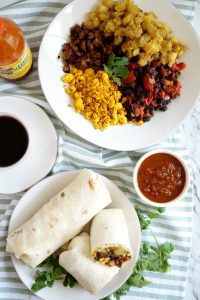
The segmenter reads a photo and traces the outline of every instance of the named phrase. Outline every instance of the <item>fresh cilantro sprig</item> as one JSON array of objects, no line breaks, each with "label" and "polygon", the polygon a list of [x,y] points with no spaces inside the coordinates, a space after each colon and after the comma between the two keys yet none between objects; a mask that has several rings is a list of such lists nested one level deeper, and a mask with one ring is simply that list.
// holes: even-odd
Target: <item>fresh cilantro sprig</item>
[{"label": "fresh cilantro sprig", "polygon": [[166,210],[166,208],[164,207],[156,207],[158,208],[154,208],[160,213],[164,213]]},{"label": "fresh cilantro sprig", "polygon": [[54,280],[51,272],[36,270],[35,279],[35,281],[31,288],[32,291],[35,292],[36,292],[43,288],[47,286],[50,287],[52,287],[54,283]]},{"label": "fresh cilantro sprig", "polygon": [[42,262],[38,265],[38,268],[45,267],[47,268],[54,267],[55,263],[56,260],[56,266],[57,264],[57,258],[53,257],[53,255],[52,255],[48,257]]},{"label": "fresh cilantro sprig", "polygon": [[127,66],[128,62],[128,58],[126,56],[120,57],[116,57],[115,54],[113,54],[109,56],[106,64],[104,64],[104,69],[107,74],[112,78],[115,83],[120,86],[121,84],[121,79],[119,78],[123,78],[123,79],[127,78],[127,77],[129,73]]},{"label": "fresh cilantro sprig", "polygon": [[151,222],[151,219],[157,218],[161,215],[159,214],[165,212],[166,209],[162,207],[155,208],[156,211],[154,212],[149,212],[141,210],[139,207],[137,207],[135,208],[140,222],[141,230],[145,230],[149,229],[149,226]]},{"label": "fresh cilantro sprig", "polygon": [[152,234],[155,241],[156,246],[152,245],[148,245],[146,242],[142,243],[140,251],[140,257],[137,262],[130,277],[128,279],[121,287],[110,296],[103,299],[104,300],[110,300],[112,295],[112,299],[120,300],[120,297],[126,294],[130,290],[131,286],[134,286],[140,288],[144,286],[149,285],[151,282],[144,277],[144,271],[150,271],[159,272],[163,273],[168,271],[170,265],[169,262],[170,254],[174,251],[174,247],[171,242],[166,242],[160,245],[159,244],[155,235],[152,231],[150,227],[151,219],[159,217],[159,215],[165,211],[165,208],[155,208],[155,212],[142,211],[139,207],[136,207],[136,212],[137,212],[141,227],[142,230],[146,230],[149,229]]},{"label": "fresh cilantro sprig", "polygon": [[126,294],[130,289],[130,285],[128,281],[129,279],[118,289],[118,290],[113,293],[113,297],[118,300],[120,300],[120,297],[124,295],[126,295]]},{"label": "fresh cilantro sprig", "polygon": [[149,271],[159,272],[164,273],[168,271],[170,265],[169,264],[168,259],[170,258],[170,254],[174,251],[174,246],[169,242],[164,242],[166,243],[160,245],[154,246],[148,246],[147,243],[143,243],[141,249],[140,256],[144,263],[146,268],[145,269]]},{"label": "fresh cilantro sprig", "polygon": [[32,286],[31,289],[34,293],[45,287],[52,287],[56,279],[57,280],[63,279],[63,284],[64,286],[68,286],[72,288],[75,284],[77,282],[75,278],[64,269],[59,264],[58,256],[55,256],[51,255],[39,265],[38,264],[38,268],[45,268],[45,270],[41,271],[40,270],[36,270],[35,277],[35,281]]}]

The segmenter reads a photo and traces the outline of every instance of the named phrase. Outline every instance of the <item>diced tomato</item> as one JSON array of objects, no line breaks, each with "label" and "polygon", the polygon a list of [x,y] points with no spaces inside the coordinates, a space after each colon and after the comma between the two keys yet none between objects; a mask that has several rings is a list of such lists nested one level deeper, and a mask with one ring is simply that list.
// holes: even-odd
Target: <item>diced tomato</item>
[{"label": "diced tomato", "polygon": [[161,69],[159,71],[159,75],[160,73],[163,77],[167,76],[167,70],[163,67],[161,65]]},{"label": "diced tomato", "polygon": [[126,84],[130,83],[136,80],[136,75],[135,77],[134,71],[130,71],[127,78],[123,80],[123,83]]},{"label": "diced tomato", "polygon": [[167,85],[163,87],[164,91],[169,95],[176,94],[178,96],[180,96],[180,92],[181,86],[179,82],[177,81],[179,80],[175,80],[174,83],[174,85],[169,86]]},{"label": "diced tomato", "polygon": [[179,63],[175,63],[172,65],[172,69],[175,70],[181,71],[186,68],[186,64],[183,62]]},{"label": "diced tomato", "polygon": [[159,97],[163,99],[166,95],[166,94],[162,89],[159,93]]},{"label": "diced tomato", "polygon": [[175,62],[172,66],[172,70],[175,71],[175,70],[179,70],[179,69],[176,63]]},{"label": "diced tomato", "polygon": [[132,62],[129,61],[127,66],[129,71],[133,70],[132,69]]},{"label": "diced tomato", "polygon": [[175,92],[176,91],[175,86],[167,86],[167,85],[163,87],[164,91],[168,94],[170,95],[171,94]]},{"label": "diced tomato", "polygon": [[134,69],[139,67],[139,64],[138,63],[134,63],[130,61],[129,61],[128,65],[128,69],[131,71],[134,70]]},{"label": "diced tomato", "polygon": [[157,89],[156,87],[153,92],[153,99],[156,99],[158,95],[159,91],[158,87]]},{"label": "diced tomato", "polygon": [[177,65],[179,69],[179,71],[180,71],[186,68],[186,64],[183,62],[179,63]]},{"label": "diced tomato", "polygon": [[181,87],[179,82],[177,81],[179,80],[175,80],[175,84],[177,95],[180,96],[180,91]]},{"label": "diced tomato", "polygon": [[159,61],[153,61],[149,64],[153,67],[156,67],[160,65],[162,63]]},{"label": "diced tomato", "polygon": [[153,92],[154,88],[153,81],[148,75],[145,75],[143,79],[143,85],[146,90]]},{"label": "diced tomato", "polygon": [[153,99],[153,96],[152,96],[148,98],[144,98],[145,101],[147,106],[149,106],[151,103]]},{"label": "diced tomato", "polygon": [[140,107],[140,119],[143,120],[144,111],[143,107]]},{"label": "diced tomato", "polygon": [[164,91],[169,95],[176,93],[176,86],[175,85],[171,85],[169,86],[167,85],[163,87]]}]

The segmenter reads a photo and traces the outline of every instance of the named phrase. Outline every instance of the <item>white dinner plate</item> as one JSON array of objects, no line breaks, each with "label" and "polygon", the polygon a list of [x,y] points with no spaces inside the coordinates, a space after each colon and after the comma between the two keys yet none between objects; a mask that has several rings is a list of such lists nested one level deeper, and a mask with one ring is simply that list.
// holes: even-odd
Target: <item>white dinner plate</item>
[{"label": "white dinner plate", "polygon": [[11,115],[20,121],[25,127],[28,133],[29,141],[28,149],[22,158],[18,162],[11,166],[3,168],[0,168],[0,193],[11,194],[20,192],[27,189],[47,175],[51,170],[55,162],[57,151],[57,135],[53,125],[44,111],[38,106],[19,97],[13,96],[0,96],[0,113]]},{"label": "white dinner plate", "polygon": [[181,74],[180,81],[183,86],[181,92],[182,96],[178,98],[169,105],[167,112],[156,112],[153,118],[142,126],[138,126],[131,124],[113,126],[103,131],[95,130],[90,122],[67,105],[71,102],[70,96],[65,93],[61,79],[63,74],[62,65],[58,57],[62,44],[65,43],[71,27],[76,23],[80,24],[84,19],[86,13],[90,10],[98,0],[76,0],[64,8],[54,19],[48,28],[45,34],[40,47],[38,64],[40,81],[42,86],[43,91],[48,101],[59,118],[72,130],[78,135],[92,143],[109,149],[127,151],[140,149],[149,147],[159,142],[166,137],[181,123],[191,110],[199,94],[200,88],[199,80],[200,74],[200,43],[196,33],[191,25],[175,7],[166,0],[136,0],[135,3],[139,5],[144,11],[154,11],[160,20],[170,25],[176,35],[184,41],[190,48],[181,59],[187,64],[187,68]]},{"label": "white dinner plate", "polygon": [[[43,299],[48,300],[57,300],[55,299],[64,300],[68,299],[83,300],[93,300],[102,299],[112,293],[122,285],[128,278],[132,272],[133,267],[138,258],[141,240],[141,233],[139,221],[135,210],[133,206],[130,202],[114,183],[102,176],[104,182],[108,189],[112,199],[112,203],[107,207],[112,207],[121,208],[123,211],[127,222],[133,255],[133,259],[126,264],[112,280],[109,284],[104,287],[98,294],[92,295],[85,290],[78,284],[71,288],[63,286],[62,281],[56,281],[55,285],[51,288],[45,288],[36,293],[37,295]],[[72,181],[78,173],[78,171],[70,171],[68,172],[64,172],[48,177],[37,184],[24,194],[14,211],[11,217],[9,227],[9,232],[15,229],[22,224],[29,218],[46,202],[53,196],[58,193],[61,189]],[[12,258],[16,271],[23,282],[30,290],[34,280],[35,270],[24,264],[24,263],[12,256]]]}]

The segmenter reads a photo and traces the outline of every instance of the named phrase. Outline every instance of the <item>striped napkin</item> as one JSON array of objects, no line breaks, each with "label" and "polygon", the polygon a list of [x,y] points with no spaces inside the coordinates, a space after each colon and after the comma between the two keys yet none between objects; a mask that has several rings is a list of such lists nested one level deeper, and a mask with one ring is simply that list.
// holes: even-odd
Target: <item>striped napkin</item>
[{"label": "striped napkin", "polygon": [[[132,183],[132,174],[134,166],[141,154],[133,152],[118,152],[101,148],[89,143],[77,136],[66,127],[58,120],[46,101],[42,92],[38,78],[37,65],[38,50],[43,35],[52,18],[70,1],[64,0],[26,0],[1,10],[0,12],[2,16],[11,18],[19,24],[27,38],[30,46],[33,52],[34,62],[34,67],[30,76],[21,82],[11,83],[0,79],[0,95],[11,94],[20,95],[27,98],[27,101],[31,101],[36,103],[44,109],[50,117],[56,129],[59,136],[59,150],[57,159],[54,167],[51,173],[56,173],[68,170],[72,170],[84,168],[89,168],[111,179],[124,193],[134,205],[138,203],[137,196],[134,191]],[[179,205],[172,208],[167,208],[166,212],[157,219],[152,220],[152,231],[156,234],[159,244],[168,241],[174,243],[175,249],[171,256],[171,267],[169,272],[165,274],[150,272],[146,272],[146,277],[153,281],[151,285],[141,289],[133,288],[123,299],[130,300],[128,299],[140,300],[138,299],[180,300],[184,298],[184,291],[187,275],[187,270],[191,244],[192,226],[192,185],[190,185],[188,192],[185,198],[181,201]],[[7,300],[29,300],[33,299],[32,294],[23,284],[16,273],[9,254],[5,252],[7,231],[10,217],[16,205],[24,193],[13,195],[0,195],[0,299]],[[160,147],[173,150],[179,154],[189,163],[188,151],[184,145],[179,130],[159,145]],[[193,20],[194,11],[196,2],[192,0],[173,0],[173,2],[189,20]],[[142,232],[142,240],[154,244],[154,241],[149,230]],[[144,208],[151,211],[149,207]],[[40,300],[37,296],[33,298]],[[27,96],[33,96],[29,99]]]}]

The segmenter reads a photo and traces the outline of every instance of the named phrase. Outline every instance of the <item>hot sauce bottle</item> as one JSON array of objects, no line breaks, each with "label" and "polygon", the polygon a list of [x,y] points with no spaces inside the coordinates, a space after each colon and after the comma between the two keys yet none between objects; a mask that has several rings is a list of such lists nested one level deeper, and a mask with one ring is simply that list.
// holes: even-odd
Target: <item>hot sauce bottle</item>
[{"label": "hot sauce bottle", "polygon": [[30,72],[32,68],[32,54],[30,49],[21,30],[17,24],[10,19],[2,18],[0,16],[0,77],[10,80],[18,80],[22,79],[27,76]]}]

